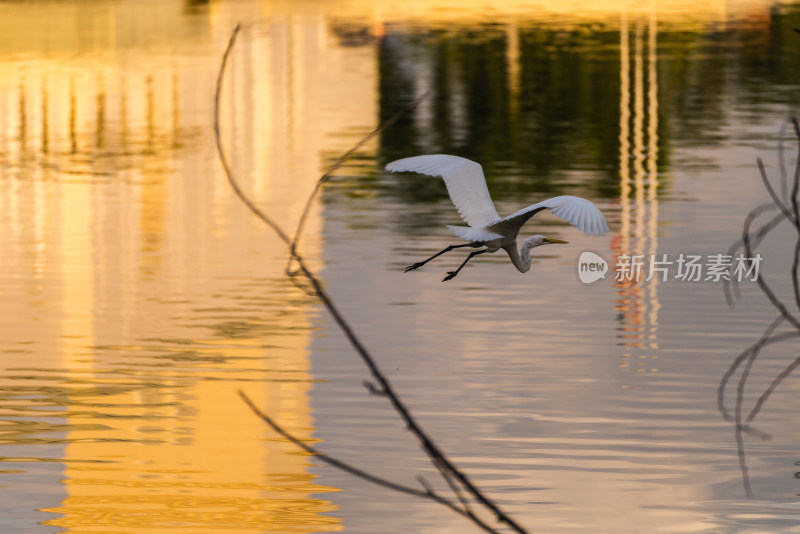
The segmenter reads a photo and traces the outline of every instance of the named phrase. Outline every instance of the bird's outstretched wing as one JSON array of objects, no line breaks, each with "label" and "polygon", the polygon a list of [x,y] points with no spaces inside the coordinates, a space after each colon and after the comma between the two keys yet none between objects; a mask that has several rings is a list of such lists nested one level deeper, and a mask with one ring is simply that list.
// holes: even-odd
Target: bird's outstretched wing
[{"label": "bird's outstretched wing", "polygon": [[462,239],[475,243],[487,242],[503,237],[502,235],[486,230],[488,229],[460,226],[447,225],[447,228],[457,236]]},{"label": "bird's outstretched wing", "polygon": [[544,209],[550,209],[552,213],[570,223],[588,235],[598,236],[603,235],[609,230],[606,220],[598,208],[591,202],[582,198],[567,195],[555,197],[529,206],[514,213],[489,226],[486,230],[502,234],[506,234],[510,230],[517,229],[535,214]]},{"label": "bird's outstretched wing", "polygon": [[441,176],[444,180],[450,197],[463,220],[473,228],[483,228],[491,223],[497,222],[500,218],[492,202],[485,180],[481,165],[473,161],[452,155],[436,154],[411,157],[393,161],[386,166],[387,170],[394,172],[410,171],[433,176]]}]

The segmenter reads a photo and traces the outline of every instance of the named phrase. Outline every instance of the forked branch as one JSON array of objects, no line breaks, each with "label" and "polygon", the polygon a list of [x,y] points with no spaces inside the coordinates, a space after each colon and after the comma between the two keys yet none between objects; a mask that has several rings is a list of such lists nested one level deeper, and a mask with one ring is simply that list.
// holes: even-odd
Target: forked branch
[{"label": "forked branch", "polygon": [[[786,124],[782,125],[778,150],[781,192],[780,196],[772,185],[762,160],[758,157],[757,164],[762,182],[772,202],[752,209],[744,221],[741,239],[730,248],[730,255],[743,248],[746,259],[752,258],[757,246],[781,223],[787,221],[793,226],[797,233],[792,264],[789,272],[793,287],[795,311],[774,292],[763,275],[759,274],[756,280],[759,288],[778,312],[777,316],[765,330],[757,342],[737,356],[721,380],[718,390],[718,408],[724,419],[731,421],[735,424],[735,435],[743,484],[747,496],[752,497],[742,433],[748,432],[764,439],[768,436],[754,429],[751,425],[767,400],[785,378],[789,376],[800,364],[800,358],[796,358],[780,372],[776,376],[762,393],[748,415],[744,418],[743,401],[747,380],[763,348],[768,345],[800,336],[800,321],[795,314],[800,310],[800,281],[797,276],[800,265],[800,147],[800,125],[795,117],[788,120],[792,125],[798,145],[798,152],[791,190],[787,187],[788,177],[785,163],[783,141]],[[725,405],[725,391],[730,380],[744,362],[737,385],[736,401],[733,417]],[[761,214],[776,209],[780,212],[755,231],[750,228]],[[725,293],[730,305],[733,301],[732,284],[727,284]],[[794,329],[776,334],[775,329],[787,322]]]},{"label": "forked branch", "polygon": [[522,534],[527,532],[472,483],[468,476],[456,467],[421,427],[363,344],[322,286],[321,282],[308,266],[298,251],[299,238],[311,201],[332,172],[342,164],[346,158],[371,138],[375,136],[417,105],[424,96],[417,99],[369,134],[346,153],[319,179],[303,212],[295,235],[291,238],[279,224],[260,209],[242,190],[235,178],[225,154],[220,127],[220,103],[225,70],[239,30],[238,25],[234,30],[222,58],[217,80],[214,113],[214,128],[219,157],[227,179],[233,190],[248,209],[272,229],[287,246],[291,263],[297,264],[297,271],[291,276],[300,275],[306,279],[313,289],[313,293],[326,308],[355,351],[366,366],[381,391],[418,441],[430,460],[441,472],[449,485],[457,484],[459,489],[455,492],[461,504],[442,498],[429,489],[408,491],[412,488],[389,482],[311,449],[276,425],[273,421],[257,410],[254,405],[245,398],[251,408],[276,431],[300,447],[317,455],[332,465],[363,478],[395,490],[435,500],[471,519],[479,527],[490,532],[496,532],[475,515],[462,496],[467,494],[499,521],[514,531]]}]

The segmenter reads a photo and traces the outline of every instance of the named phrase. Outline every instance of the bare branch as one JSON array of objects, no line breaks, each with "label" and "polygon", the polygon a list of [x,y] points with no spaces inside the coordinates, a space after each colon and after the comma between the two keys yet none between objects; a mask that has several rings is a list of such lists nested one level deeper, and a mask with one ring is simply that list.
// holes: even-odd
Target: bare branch
[{"label": "bare branch", "polygon": [[777,195],[774,190],[768,178],[762,159],[758,156],[757,160],[757,164],[763,184],[770,195],[774,203],[781,211],[787,219],[793,220],[793,215]]},{"label": "bare branch", "polygon": [[432,488],[425,483],[425,491],[421,491],[415,488],[397,483],[379,476],[374,475],[352,465],[337,459],[307,444],[287,431],[268,416],[259,410],[248,396],[241,390],[237,392],[251,410],[276,432],[295,445],[324,462],[352,475],[377,485],[402,493],[425,499],[430,499],[449,508],[455,512],[474,521],[486,532],[495,533],[500,533],[484,523],[466,508],[461,508],[451,501],[434,492]]},{"label": "bare branch", "polygon": [[[734,422],[737,450],[744,489],[748,498],[753,498],[742,434],[748,432],[763,438],[769,437],[749,426],[780,383],[800,365],[800,357],[796,358],[779,373],[760,396],[744,421],[742,416],[745,389],[751,371],[763,348],[769,344],[800,336],[800,322],[767,284],[764,276],[760,275],[756,280],[762,292],[780,313],[767,328],[757,342],[737,356],[722,378],[718,388],[718,408],[724,419]],[[797,308],[800,312],[800,281],[797,274],[800,269],[800,166],[800,143],[791,191],[787,200],[787,179],[783,144],[786,125],[784,121],[780,131],[778,151],[782,198],[778,197],[771,184],[761,158],[756,159],[763,184],[772,199],[772,205],[762,205],[750,211],[744,222],[741,240],[733,245],[730,250],[734,252],[743,246],[748,263],[753,256],[753,250],[784,218],[793,225],[798,234],[794,249],[794,256],[790,271]],[[725,406],[724,395],[728,382],[742,363],[745,363],[738,381],[734,416],[732,417]],[[780,214],[773,218],[755,233],[751,233],[751,226],[759,215],[774,206],[780,210]],[[772,332],[786,320],[795,330],[776,335]],[[795,117],[790,117],[796,137],[800,141],[800,124]],[[733,300],[730,283],[725,285],[726,298],[730,306]],[[791,210],[786,206],[787,201],[791,206]]]},{"label": "bare branch", "polygon": [[[779,373],[761,395],[745,421],[745,423],[749,423],[757,416],[764,404],[784,379],[788,377],[800,364],[800,356],[794,360]],[[796,334],[793,331],[792,334]]]},{"label": "bare branch", "polygon": [[[718,408],[724,419],[728,421],[735,422],[736,420],[728,411],[725,406],[724,397],[728,382],[735,372],[738,367],[746,360],[749,362],[754,361],[763,347],[767,345],[794,337],[800,336],[800,332],[793,331],[774,336],[771,335],[777,327],[783,322],[784,318],[779,315],[769,326],[762,335],[759,341],[741,353],[734,361],[722,378],[718,387],[718,395],[717,402]],[[769,436],[756,430],[744,425],[742,429],[763,439],[768,439]],[[747,377],[745,372],[739,382],[739,389],[743,388]],[[753,418],[748,418],[747,423],[751,422]],[[740,399],[740,397],[737,397],[737,406]]]},{"label": "bare branch", "polygon": [[772,333],[783,321],[783,317],[779,316],[773,322],[764,333],[759,341],[750,352],[738,383],[734,417],[735,425],[735,436],[740,468],[745,492],[748,498],[752,498],[752,490],[749,479],[743,440],[744,425],[742,423],[742,411],[745,387],[750,372],[762,348]]},{"label": "bare branch", "polygon": [[[773,305],[781,314],[784,318],[796,328],[800,331],[800,321],[792,315],[780,299],[774,293],[768,285],[763,275],[759,275],[756,281],[762,291],[767,297]],[[747,258],[753,257],[753,253],[750,241],[750,226],[755,216],[754,212],[750,212],[745,220],[743,232],[743,237],[745,252]],[[791,219],[791,215],[785,215]]]},{"label": "bare branch", "polygon": [[290,258],[286,268],[287,273],[291,273],[291,266],[294,261],[307,217],[314,200],[323,185],[333,174],[350,156],[364,145],[368,141],[394,124],[401,118],[414,109],[428,96],[429,91],[426,91],[377,127],[336,160],[320,178],[317,182],[314,189],[309,196],[307,200],[297,226],[291,246],[290,253]]},{"label": "bare branch", "polygon": [[218,154],[221,163],[226,176],[231,187],[242,202],[258,217],[266,224],[272,228],[282,241],[288,245],[290,241],[289,237],[278,224],[260,210],[245,194],[241,189],[238,183],[234,178],[222,145],[222,137],[220,131],[220,104],[224,74],[230,54],[233,48],[237,36],[241,25],[237,25],[234,29],[227,47],[224,53],[218,76],[215,96],[214,119],[214,128]]},{"label": "bare branch", "polygon": [[[297,274],[302,274],[313,288],[313,292],[326,308],[355,351],[360,357],[377,383],[378,390],[383,392],[409,429],[419,441],[422,448],[437,467],[441,467],[469,493],[500,521],[519,533],[527,532],[505,513],[473,484],[467,475],[458,469],[445,455],[421,427],[397,394],[388,379],[382,372],[374,359],[361,342],[352,328],[324,290],[320,281],[309,268],[302,257],[297,251],[296,240],[302,227],[303,217],[295,239],[290,239],[280,226],[256,206],[243,192],[234,177],[225,155],[220,128],[219,116],[221,95],[225,69],[239,29],[238,25],[234,30],[222,60],[218,76],[215,100],[214,124],[218,153],[227,178],[233,190],[246,206],[267,225],[273,229],[289,248],[290,257],[298,266]],[[469,511],[465,512],[473,521],[484,529],[485,525]],[[311,196],[316,193],[327,178],[323,175]],[[347,153],[345,157],[363,144],[363,140]],[[382,131],[386,126],[381,125],[375,133]],[[339,166],[344,160],[343,156],[335,165]],[[393,121],[400,117],[396,116],[389,120]]]},{"label": "bare branch", "polygon": [[[784,214],[779,213],[762,226],[760,229],[749,237],[752,248],[757,247],[777,225],[785,220]],[[738,285],[731,280],[723,279],[723,287],[727,304],[732,307],[735,300],[739,295]],[[766,211],[777,209],[773,203],[767,203],[752,209],[756,216]],[[728,255],[733,256],[744,246],[744,239],[740,238],[728,249]]]}]

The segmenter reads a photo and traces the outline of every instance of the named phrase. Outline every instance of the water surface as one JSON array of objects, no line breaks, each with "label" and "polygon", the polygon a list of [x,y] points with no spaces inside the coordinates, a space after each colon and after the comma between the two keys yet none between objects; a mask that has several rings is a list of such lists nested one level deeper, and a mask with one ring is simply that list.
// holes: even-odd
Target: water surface
[{"label": "water surface", "polygon": [[[610,277],[587,286],[577,278],[578,256],[589,249],[614,264],[623,256],[726,254],[750,209],[767,200],[754,162],[760,155],[772,177],[780,169],[776,150],[784,118],[797,110],[800,10],[792,3],[633,5],[512,2],[501,4],[360,3],[47,2],[0,5],[0,154],[0,370],[0,525],[8,532],[464,532],[472,526],[446,509],[367,485],[310,457],[260,423],[235,394],[242,389],[290,432],[338,457],[412,486],[420,475],[443,492],[446,487],[385,401],[364,389],[365,370],[320,305],[285,277],[286,247],[239,203],[224,180],[214,149],[211,106],[218,60],[236,21],[244,23],[223,95],[223,133],[235,171],[254,199],[288,230],[294,229],[306,196],[325,167],[378,124],[427,89],[430,95],[417,109],[356,153],[326,186],[308,221],[302,251],[426,430],[481,487],[530,530],[538,532],[798,532],[796,377],[790,374],[771,396],[737,449],[735,428],[717,409],[717,384],[738,354],[756,341],[777,314],[752,281],[743,283],[736,306],[728,307],[721,282],[669,278],[623,284]],[[499,213],[559,194],[587,196],[605,212],[612,231],[602,238],[586,237],[547,214],[522,231],[567,239],[571,244],[538,249],[531,272],[521,275],[501,254],[478,258],[452,282],[439,281],[464,256],[456,251],[408,274],[403,268],[455,242],[444,225],[460,223],[440,180],[380,170],[394,158],[441,151],[480,160]],[[792,233],[784,225],[762,244],[762,273],[791,308]],[[767,346],[742,389],[745,412],[796,355],[796,341]],[[734,410],[738,374],[728,388],[725,407]]]}]

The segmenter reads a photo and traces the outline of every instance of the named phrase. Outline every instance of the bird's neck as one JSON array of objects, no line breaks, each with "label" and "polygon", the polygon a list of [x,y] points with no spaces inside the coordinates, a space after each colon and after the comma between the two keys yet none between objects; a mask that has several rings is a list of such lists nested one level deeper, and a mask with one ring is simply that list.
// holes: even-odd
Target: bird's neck
[{"label": "bird's neck", "polygon": [[531,257],[530,253],[531,249],[535,247],[534,238],[528,238],[521,245],[518,252],[515,245],[508,249],[509,255],[511,260],[515,266],[520,272],[524,273],[530,270],[531,264]]}]

